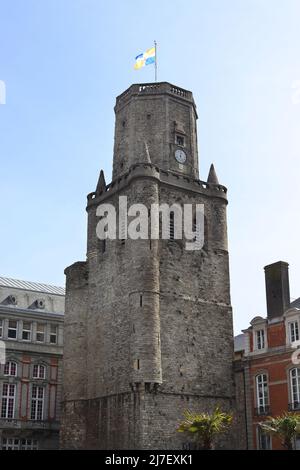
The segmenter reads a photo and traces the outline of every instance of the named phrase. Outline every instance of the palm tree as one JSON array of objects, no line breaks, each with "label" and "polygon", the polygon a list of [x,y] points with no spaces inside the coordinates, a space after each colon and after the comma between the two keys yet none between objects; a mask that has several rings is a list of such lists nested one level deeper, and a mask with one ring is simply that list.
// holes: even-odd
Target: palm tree
[{"label": "palm tree", "polygon": [[266,420],[260,424],[261,429],[268,434],[273,435],[279,437],[284,448],[288,450],[293,450],[293,443],[295,438],[300,432],[300,415],[295,413],[286,413],[276,417],[271,417]]},{"label": "palm tree", "polygon": [[207,413],[193,413],[187,409],[184,413],[184,420],[182,421],[177,429],[178,432],[184,432],[190,435],[194,438],[201,449],[212,450],[213,448],[214,439],[220,434],[226,431],[231,424],[233,418],[232,415],[222,412],[218,405],[211,414]]}]

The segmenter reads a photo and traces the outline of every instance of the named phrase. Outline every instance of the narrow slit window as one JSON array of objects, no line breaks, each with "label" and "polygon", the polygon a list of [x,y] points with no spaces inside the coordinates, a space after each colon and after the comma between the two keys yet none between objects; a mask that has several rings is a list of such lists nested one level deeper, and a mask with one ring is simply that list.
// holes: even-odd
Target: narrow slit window
[{"label": "narrow slit window", "polygon": [[174,216],[174,212],[170,212],[170,224],[169,239],[172,241],[174,241],[175,237],[175,233]]}]

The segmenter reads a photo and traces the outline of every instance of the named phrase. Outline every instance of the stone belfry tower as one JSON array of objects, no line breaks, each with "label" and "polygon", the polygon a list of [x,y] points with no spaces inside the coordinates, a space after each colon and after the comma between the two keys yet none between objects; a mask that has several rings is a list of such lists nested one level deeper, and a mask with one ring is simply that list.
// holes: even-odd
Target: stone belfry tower
[{"label": "stone belfry tower", "polygon": [[[112,183],[107,184],[101,171],[96,191],[88,195],[88,228],[87,261],[76,263],[66,269],[66,300],[64,366],[64,393],[61,443],[63,448],[120,449],[165,449],[184,448],[186,438],[175,430],[184,410],[211,411],[217,403],[226,411],[234,408],[233,369],[233,339],[227,240],[226,208],[227,204],[226,188],[219,184],[213,165],[206,182],[199,180],[196,123],[197,117],[196,106],[191,92],[164,82],[151,84],[133,85],[117,98],[115,108],[116,118]],[[186,251],[184,240],[145,240],[121,239],[100,241],[95,233],[99,218],[95,213],[99,204],[110,203],[118,208],[119,196],[127,196],[129,205],[140,202],[150,208],[151,204],[195,203],[204,204],[205,218],[205,242],[202,250]]]}]

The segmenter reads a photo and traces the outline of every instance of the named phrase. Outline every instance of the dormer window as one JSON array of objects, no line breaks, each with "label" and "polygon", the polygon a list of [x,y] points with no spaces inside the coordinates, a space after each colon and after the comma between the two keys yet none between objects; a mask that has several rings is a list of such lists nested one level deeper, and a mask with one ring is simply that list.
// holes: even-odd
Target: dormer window
[{"label": "dormer window", "polygon": [[265,331],[262,329],[256,331],[256,349],[260,350],[265,349]]},{"label": "dormer window", "polygon": [[291,343],[293,343],[297,341],[299,341],[299,325],[298,321],[293,321],[289,323],[289,338]]},{"label": "dormer window", "polygon": [[184,136],[178,135],[176,133],[176,144],[179,146],[184,147],[185,143],[185,141]]}]

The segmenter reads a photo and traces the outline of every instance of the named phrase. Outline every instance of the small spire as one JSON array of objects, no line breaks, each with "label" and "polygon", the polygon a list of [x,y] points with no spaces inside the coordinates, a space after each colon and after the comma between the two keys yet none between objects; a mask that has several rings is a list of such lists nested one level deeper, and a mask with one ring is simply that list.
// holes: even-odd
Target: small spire
[{"label": "small spire", "polygon": [[218,178],[213,164],[211,164],[208,177],[207,182],[213,184],[219,184]]},{"label": "small spire", "polygon": [[96,189],[96,194],[99,194],[105,191],[106,189],[106,184],[103,170],[101,170],[100,173],[97,186]]},{"label": "small spire", "polygon": [[151,159],[148,145],[146,141],[144,142],[145,146],[145,158],[147,163],[151,163]]}]

